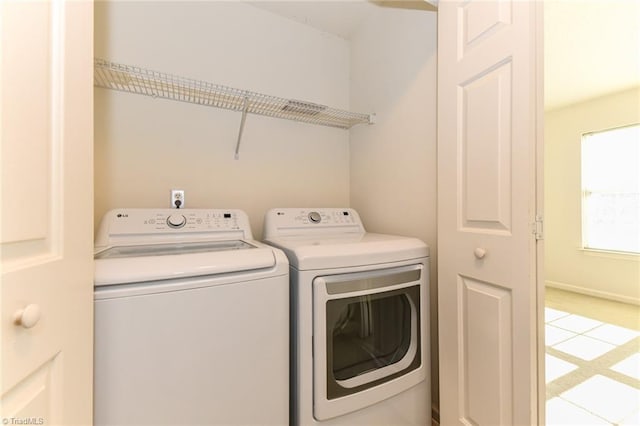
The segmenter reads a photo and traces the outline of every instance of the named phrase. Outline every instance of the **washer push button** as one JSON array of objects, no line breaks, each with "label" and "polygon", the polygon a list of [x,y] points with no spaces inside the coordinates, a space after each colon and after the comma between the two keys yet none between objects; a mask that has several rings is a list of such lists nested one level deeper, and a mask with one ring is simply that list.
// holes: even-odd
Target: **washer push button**
[{"label": "washer push button", "polygon": [[314,212],[310,212],[308,215],[309,220],[313,223],[320,223],[322,218],[321,217],[320,213],[313,211]]}]

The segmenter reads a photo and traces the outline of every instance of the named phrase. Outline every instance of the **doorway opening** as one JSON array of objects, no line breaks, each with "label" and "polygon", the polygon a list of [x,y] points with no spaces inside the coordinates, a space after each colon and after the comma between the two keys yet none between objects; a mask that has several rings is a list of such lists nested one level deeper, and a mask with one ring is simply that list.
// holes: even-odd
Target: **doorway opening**
[{"label": "doorway opening", "polygon": [[[637,72],[640,62],[636,53],[640,47],[640,5],[634,1],[584,2],[578,8],[573,1],[544,2],[545,106],[544,123],[545,309],[545,349],[546,425],[613,425],[640,424],[640,125],[640,77]],[[623,133],[630,135],[626,142],[619,138]]]}]

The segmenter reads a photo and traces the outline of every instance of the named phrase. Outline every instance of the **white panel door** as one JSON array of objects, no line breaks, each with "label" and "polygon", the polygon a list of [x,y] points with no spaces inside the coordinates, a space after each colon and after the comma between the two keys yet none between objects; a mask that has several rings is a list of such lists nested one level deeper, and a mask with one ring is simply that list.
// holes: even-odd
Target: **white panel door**
[{"label": "white panel door", "polygon": [[0,231],[2,279],[1,284],[1,386],[0,417],[3,424],[92,424],[93,269],[92,252],[93,228],[93,104],[92,100],[93,6],[90,1],[9,1],[0,2],[1,56],[0,83],[1,205]]},{"label": "white panel door", "polygon": [[538,60],[536,3],[527,1],[440,1],[438,15],[438,265],[439,285],[440,415],[442,425],[531,425],[537,423],[536,237],[533,232],[536,214],[536,170],[537,122],[540,102],[541,84],[538,80]]}]

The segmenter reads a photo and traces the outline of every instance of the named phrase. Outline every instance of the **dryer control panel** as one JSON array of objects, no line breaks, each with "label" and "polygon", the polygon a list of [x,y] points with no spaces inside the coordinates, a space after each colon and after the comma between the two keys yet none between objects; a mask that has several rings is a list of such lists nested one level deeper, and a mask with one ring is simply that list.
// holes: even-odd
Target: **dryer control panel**
[{"label": "dryer control panel", "polygon": [[287,235],[302,235],[333,234],[337,233],[342,234],[349,233],[360,234],[366,232],[358,214],[355,210],[348,208],[281,208],[269,210],[265,216],[264,238]]}]

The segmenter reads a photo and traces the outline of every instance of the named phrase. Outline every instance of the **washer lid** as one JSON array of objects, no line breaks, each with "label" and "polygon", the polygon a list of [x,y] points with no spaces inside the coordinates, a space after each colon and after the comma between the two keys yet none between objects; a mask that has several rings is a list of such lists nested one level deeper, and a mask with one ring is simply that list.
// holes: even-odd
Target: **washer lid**
[{"label": "washer lid", "polygon": [[187,254],[218,251],[251,249],[256,247],[246,242],[239,240],[233,240],[229,241],[214,241],[204,242],[165,244],[155,244],[122,246],[115,246],[99,252],[95,254],[95,259],[109,259],[130,257],[161,256],[179,254]]},{"label": "washer lid", "polygon": [[110,247],[95,254],[95,285],[98,286],[191,277],[216,274],[231,273],[268,268],[272,268],[277,264],[273,249],[258,243],[235,240],[231,241],[217,241],[192,243],[135,245]]},{"label": "washer lid", "polygon": [[286,254],[292,266],[299,270],[309,270],[372,265],[429,257],[429,250],[427,245],[419,239],[414,238],[372,233],[367,233],[360,235],[341,235],[314,237],[290,237],[270,238],[264,242],[282,249]]}]

